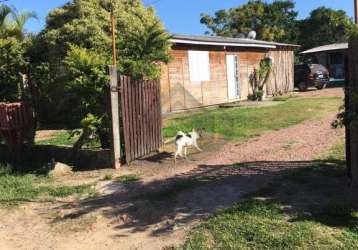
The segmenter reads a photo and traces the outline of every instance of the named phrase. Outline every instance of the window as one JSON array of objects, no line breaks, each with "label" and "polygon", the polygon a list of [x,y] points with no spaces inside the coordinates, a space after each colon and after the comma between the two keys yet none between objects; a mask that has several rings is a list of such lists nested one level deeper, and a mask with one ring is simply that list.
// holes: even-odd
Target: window
[{"label": "window", "polygon": [[190,81],[192,82],[205,81],[210,81],[210,69],[209,56],[209,52],[207,51],[188,51],[189,63]]}]

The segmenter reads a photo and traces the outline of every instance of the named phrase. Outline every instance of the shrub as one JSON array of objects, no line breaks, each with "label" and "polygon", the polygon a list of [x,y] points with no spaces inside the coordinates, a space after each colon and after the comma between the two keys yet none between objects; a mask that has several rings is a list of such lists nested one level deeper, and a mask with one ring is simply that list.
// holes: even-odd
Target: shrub
[{"label": "shrub", "polygon": [[259,69],[254,69],[254,71],[250,77],[250,83],[253,92],[251,96],[249,96],[249,99],[254,100],[262,101],[264,96],[264,88],[269,78],[272,68],[272,62],[271,58],[267,57],[261,60]]},{"label": "shrub", "polygon": [[25,44],[24,42],[19,41],[14,38],[7,38],[5,39],[0,39],[0,102],[10,102],[15,101],[19,99],[19,91],[22,86],[22,81],[19,72],[26,73],[27,62],[24,56]]}]

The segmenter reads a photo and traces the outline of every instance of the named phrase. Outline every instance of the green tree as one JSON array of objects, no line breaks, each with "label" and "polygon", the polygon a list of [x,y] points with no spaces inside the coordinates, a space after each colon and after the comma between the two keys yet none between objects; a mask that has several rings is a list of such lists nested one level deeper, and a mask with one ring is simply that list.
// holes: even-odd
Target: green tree
[{"label": "green tree", "polygon": [[242,33],[246,34],[253,29],[257,32],[257,38],[263,40],[283,42],[295,42],[297,37],[296,26],[296,18],[298,13],[294,10],[295,6],[294,2],[290,0],[274,1],[271,3],[259,0],[251,0],[246,4],[226,10],[218,10],[213,17],[207,14],[202,14],[201,23],[206,25],[210,31],[209,33],[215,35],[233,37],[239,37]]},{"label": "green tree", "polygon": [[25,33],[24,26],[29,19],[37,16],[31,12],[16,12],[6,5],[2,4],[0,7],[0,102],[9,102],[18,100],[20,97],[19,93],[23,88],[23,82],[20,73],[27,73],[28,62],[25,53],[29,40],[25,38]]},{"label": "green tree", "polygon": [[3,33],[4,35],[6,29],[5,28],[5,23],[6,19],[10,14],[12,12],[11,8],[6,5],[2,4],[0,6],[0,35],[3,36]]},{"label": "green tree", "polygon": [[19,73],[22,72],[22,73],[26,72],[27,62],[24,56],[25,48],[25,44],[17,39],[11,37],[4,39],[0,38],[0,102],[10,102],[17,101],[19,97],[19,90],[21,87],[22,82]]},{"label": "green tree", "polygon": [[22,41],[25,37],[25,26],[27,22],[31,19],[37,19],[37,14],[34,12],[30,12],[26,11],[20,12],[13,11],[11,14],[11,18],[7,25],[8,32],[10,36],[13,36]]},{"label": "green tree", "polygon": [[25,26],[28,21],[33,18],[37,18],[37,16],[35,12],[27,12],[29,11],[18,12],[14,10],[13,10],[8,6],[4,4],[0,5],[0,37],[3,38],[10,37],[14,37],[22,41],[25,37]]},{"label": "green tree", "polygon": [[[169,59],[169,38],[163,26],[155,14],[153,8],[145,8],[142,4],[140,0],[112,0],[110,5],[113,6],[114,11],[117,21],[116,25],[117,29],[118,66],[120,71],[127,74],[153,78],[159,75],[159,68],[152,62],[167,62]],[[41,34],[44,47],[47,50],[48,62],[60,64],[66,56],[71,44],[84,48],[97,50],[110,56],[111,52],[111,24],[109,18],[109,13],[110,9],[108,0],[75,0],[60,8],[56,9],[51,12],[47,18],[47,24],[45,29]],[[141,64],[140,68],[137,64]]]},{"label": "green tree", "polygon": [[169,36],[152,8],[145,8],[140,0],[73,0],[62,7],[55,9],[48,15],[45,29],[39,34],[29,51],[32,64],[32,79],[38,87],[40,103],[40,119],[44,122],[60,123],[72,127],[84,126],[91,127],[97,133],[108,130],[108,122],[104,117],[105,108],[103,100],[105,92],[105,85],[108,81],[106,67],[111,58],[111,30],[110,13],[112,9],[116,17],[118,70],[122,74],[130,75],[136,78],[159,78],[161,68],[159,63],[170,61],[169,51],[170,47]]},{"label": "green tree", "polygon": [[345,11],[341,10],[334,10],[329,8],[323,7],[319,7],[311,12],[309,17],[299,22],[299,27],[300,33],[299,38],[299,42],[303,50],[308,49],[315,47],[332,43],[341,42],[346,42],[350,34],[354,30],[355,26],[351,18],[347,15]]}]

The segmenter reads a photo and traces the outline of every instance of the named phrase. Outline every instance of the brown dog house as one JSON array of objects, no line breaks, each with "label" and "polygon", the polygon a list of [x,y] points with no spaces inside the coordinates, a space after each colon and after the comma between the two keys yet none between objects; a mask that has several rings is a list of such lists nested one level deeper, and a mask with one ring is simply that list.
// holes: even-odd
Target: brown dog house
[{"label": "brown dog house", "polygon": [[227,103],[243,100],[247,100],[249,95],[252,91],[249,79],[255,69],[259,67],[260,61],[266,57],[271,57],[273,64],[272,71],[265,90],[267,96],[276,94],[291,92],[294,88],[294,55],[293,50],[297,45],[286,44],[239,38],[231,38],[208,36],[196,36],[174,35],[171,40],[173,45],[171,50],[172,60],[168,65],[163,65],[161,80],[161,91],[162,113],[168,113]]}]

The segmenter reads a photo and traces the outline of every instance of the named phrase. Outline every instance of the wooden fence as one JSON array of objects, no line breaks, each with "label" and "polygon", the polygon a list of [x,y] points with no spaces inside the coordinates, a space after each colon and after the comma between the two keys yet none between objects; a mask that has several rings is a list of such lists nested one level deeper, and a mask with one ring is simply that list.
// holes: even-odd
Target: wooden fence
[{"label": "wooden fence", "polygon": [[130,162],[160,149],[162,142],[162,123],[160,99],[160,84],[159,80],[134,80],[126,76],[120,76],[119,80],[121,103],[121,111],[122,125],[124,140],[126,161]]},{"label": "wooden fence", "polygon": [[33,114],[31,108],[27,104],[19,102],[20,103],[9,103],[11,104],[0,103],[0,134],[4,139],[9,148],[10,152],[18,156],[23,146],[25,139],[31,140],[33,129]]}]

